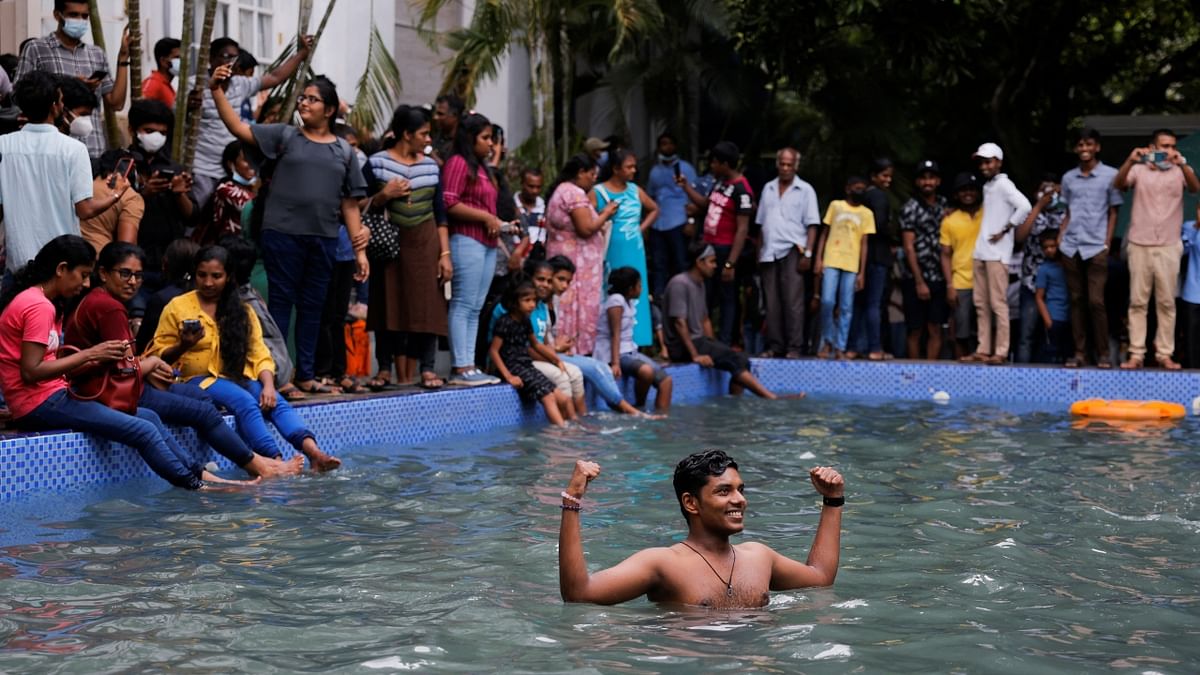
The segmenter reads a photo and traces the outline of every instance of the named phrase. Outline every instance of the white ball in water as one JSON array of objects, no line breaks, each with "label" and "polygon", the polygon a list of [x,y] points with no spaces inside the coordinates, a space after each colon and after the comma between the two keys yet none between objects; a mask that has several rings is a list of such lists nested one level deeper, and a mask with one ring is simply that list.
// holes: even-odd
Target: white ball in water
[{"label": "white ball in water", "polygon": [[940,390],[935,392],[932,396],[932,400],[935,402],[944,404],[949,402],[951,397],[949,393],[943,390]]},{"label": "white ball in water", "polygon": [[1193,399],[1191,406],[1192,411],[1194,415],[1200,415],[1200,396],[1198,396]]}]

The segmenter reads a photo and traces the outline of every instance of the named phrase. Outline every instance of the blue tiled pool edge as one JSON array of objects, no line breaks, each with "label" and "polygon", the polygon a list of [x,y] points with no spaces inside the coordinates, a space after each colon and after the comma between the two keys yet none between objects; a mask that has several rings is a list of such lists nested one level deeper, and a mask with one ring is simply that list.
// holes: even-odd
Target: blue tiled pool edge
[{"label": "blue tiled pool edge", "polygon": [[[766,385],[776,391],[859,396],[875,398],[927,399],[936,391],[946,391],[952,399],[985,400],[1063,405],[1085,398],[1160,399],[1189,405],[1200,392],[1200,373],[1134,372],[1011,366],[998,367],[974,366],[943,362],[866,362],[754,360],[754,370]],[[537,421],[543,416],[537,407],[521,406],[515,390],[505,385],[470,389],[449,389],[428,393],[374,397],[307,405],[298,408],[326,450],[335,453],[361,445],[412,445],[447,435],[478,433]],[[121,445],[96,441],[83,434],[63,432],[0,437],[0,502],[77,487],[110,484],[153,475],[133,450]],[[728,376],[694,366],[674,366],[669,369],[675,381],[674,403],[685,403],[719,395],[726,391]],[[192,431],[175,431],[184,448],[196,449],[198,441]]]}]

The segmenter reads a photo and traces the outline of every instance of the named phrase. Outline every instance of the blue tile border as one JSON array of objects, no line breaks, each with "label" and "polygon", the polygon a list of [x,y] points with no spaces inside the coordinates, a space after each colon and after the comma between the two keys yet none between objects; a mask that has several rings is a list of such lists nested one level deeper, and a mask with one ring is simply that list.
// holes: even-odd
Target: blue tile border
[{"label": "blue tile border", "polygon": [[[1181,403],[1190,409],[1192,400],[1200,394],[1200,373],[1188,372],[1098,370],[1029,366],[980,366],[943,362],[793,361],[754,359],[753,370],[768,387],[780,392],[854,396],[872,398],[927,399],[939,390],[956,399],[1063,406],[1087,398],[1158,399]],[[337,453],[362,445],[411,445],[447,435],[470,434],[544,421],[540,407],[522,406],[515,390],[503,385],[412,394],[397,394],[297,406],[327,452]],[[0,436],[0,502],[74,488],[112,484],[153,475],[134,451],[124,446],[98,441],[79,433],[56,432],[39,434]],[[674,403],[683,405],[727,392],[728,375],[687,365],[670,367],[674,383]],[[174,430],[183,447],[198,450],[198,442],[192,430]],[[199,449],[227,468],[229,463],[206,448]],[[632,382],[626,378],[625,394],[632,399]],[[604,405],[593,395],[589,404],[594,408]],[[277,436],[280,447],[291,449]]]}]

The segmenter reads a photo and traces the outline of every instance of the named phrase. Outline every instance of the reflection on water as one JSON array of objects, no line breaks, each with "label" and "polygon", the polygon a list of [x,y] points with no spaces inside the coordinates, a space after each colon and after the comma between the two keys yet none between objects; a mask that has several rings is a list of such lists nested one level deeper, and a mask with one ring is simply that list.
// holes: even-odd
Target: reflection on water
[{"label": "reflection on water", "polygon": [[[333,475],[270,483],[250,492],[225,494],[111,492],[76,515],[39,518],[36,536],[0,549],[0,672],[161,670],[390,672],[400,670],[650,672],[1006,671],[1054,672],[1136,668],[1140,672],[1193,672],[1200,661],[1197,460],[1187,441],[1195,425],[1075,424],[1058,413],[1006,411],[993,406],[815,400],[780,402],[718,399],[651,424],[604,416],[583,429],[510,431],[411,448],[367,448],[350,454],[346,469]],[[834,464],[846,474],[849,488],[841,571],[835,588],[775,593],[766,609],[727,612],[660,606],[641,601],[615,607],[563,605],[557,596],[557,497],[579,455],[599,460],[604,472],[588,492],[584,545],[592,568],[615,564],[633,551],[679,539],[682,523],[669,482],[673,465],[683,454],[709,445],[731,448],[748,483],[748,535],[799,559],[807,556],[819,503],[806,479],[809,465]]]}]

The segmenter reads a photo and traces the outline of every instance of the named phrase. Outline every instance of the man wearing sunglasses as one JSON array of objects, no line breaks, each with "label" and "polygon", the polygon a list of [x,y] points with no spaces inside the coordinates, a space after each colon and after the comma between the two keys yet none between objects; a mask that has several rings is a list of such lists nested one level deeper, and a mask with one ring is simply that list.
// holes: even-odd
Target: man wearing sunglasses
[{"label": "man wearing sunglasses", "polygon": [[[191,193],[200,209],[206,204],[225,173],[221,160],[224,149],[234,138],[221,121],[209,90],[204,87],[200,107],[200,128],[193,168],[193,185]],[[256,96],[261,90],[269,90],[288,79],[295,72],[311,50],[313,42],[312,36],[305,36],[300,39],[296,52],[276,69],[260,76],[248,77],[235,75],[227,80],[223,86],[227,97],[235,110],[240,110],[245,102]],[[212,41],[210,49],[209,76],[219,66],[236,64],[241,52],[238,43],[226,36]]]}]

